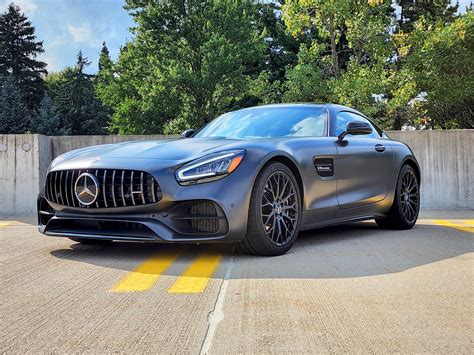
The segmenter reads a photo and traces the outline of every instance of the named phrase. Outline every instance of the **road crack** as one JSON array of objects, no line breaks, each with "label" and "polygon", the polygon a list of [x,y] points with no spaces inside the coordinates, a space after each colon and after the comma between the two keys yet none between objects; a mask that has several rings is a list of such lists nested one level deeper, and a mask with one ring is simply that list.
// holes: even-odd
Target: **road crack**
[{"label": "road crack", "polygon": [[233,250],[231,258],[227,261],[226,271],[220,287],[213,310],[209,313],[208,318],[208,327],[201,347],[200,354],[205,355],[209,354],[213,339],[218,325],[224,318],[223,307],[232,270],[234,266],[235,259],[234,250]]}]

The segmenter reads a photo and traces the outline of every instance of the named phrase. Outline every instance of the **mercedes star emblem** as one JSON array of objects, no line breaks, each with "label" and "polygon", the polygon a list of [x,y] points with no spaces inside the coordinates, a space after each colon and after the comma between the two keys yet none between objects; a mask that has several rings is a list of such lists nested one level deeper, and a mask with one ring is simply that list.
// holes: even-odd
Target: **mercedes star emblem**
[{"label": "mercedes star emblem", "polygon": [[82,173],[77,179],[75,183],[75,193],[76,197],[81,204],[87,206],[93,204],[96,200],[98,196],[99,192],[99,183],[96,177],[89,173]]}]

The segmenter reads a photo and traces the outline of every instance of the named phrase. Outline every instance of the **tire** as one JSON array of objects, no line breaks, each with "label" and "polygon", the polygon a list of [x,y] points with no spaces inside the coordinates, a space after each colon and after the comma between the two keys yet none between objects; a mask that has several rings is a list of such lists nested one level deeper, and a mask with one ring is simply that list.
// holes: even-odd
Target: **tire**
[{"label": "tire", "polygon": [[81,244],[88,245],[106,245],[111,243],[112,241],[113,240],[99,239],[80,238],[68,238],[71,240]]},{"label": "tire", "polygon": [[264,167],[257,177],[253,188],[250,202],[247,231],[245,239],[239,243],[240,249],[248,254],[267,256],[281,255],[287,252],[296,241],[300,228],[302,205],[302,200],[298,184],[292,171],[284,164],[277,162],[271,162]]},{"label": "tire", "polygon": [[377,219],[376,220],[377,225],[382,228],[402,230],[411,229],[416,223],[418,217],[420,205],[420,198],[419,183],[416,172],[414,170],[410,165],[403,165],[398,176],[394,200],[392,205],[385,218]]}]

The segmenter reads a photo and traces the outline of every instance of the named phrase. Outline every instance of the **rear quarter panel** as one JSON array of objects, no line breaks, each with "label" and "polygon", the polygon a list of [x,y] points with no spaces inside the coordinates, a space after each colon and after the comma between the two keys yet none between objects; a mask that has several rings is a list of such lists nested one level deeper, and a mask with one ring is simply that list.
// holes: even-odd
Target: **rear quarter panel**
[{"label": "rear quarter panel", "polygon": [[[408,145],[394,140],[388,140],[387,143],[392,147],[393,153],[393,167],[391,177],[389,182],[391,187],[388,194],[386,198],[389,206],[391,206],[393,202],[395,194],[398,177],[400,171],[402,166],[409,161],[415,165],[420,173],[420,177],[421,179],[421,174],[418,162],[411,149]],[[421,186],[421,180],[420,183]]]}]

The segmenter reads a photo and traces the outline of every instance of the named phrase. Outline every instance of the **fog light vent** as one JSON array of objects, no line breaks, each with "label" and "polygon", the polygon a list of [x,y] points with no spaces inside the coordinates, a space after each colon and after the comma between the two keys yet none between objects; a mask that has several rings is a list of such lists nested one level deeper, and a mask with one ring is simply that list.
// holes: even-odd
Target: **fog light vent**
[{"label": "fog light vent", "polygon": [[212,202],[199,202],[193,204],[189,207],[187,213],[188,221],[188,228],[194,232],[205,233],[216,233],[219,228],[219,224],[217,212],[216,208]]}]

